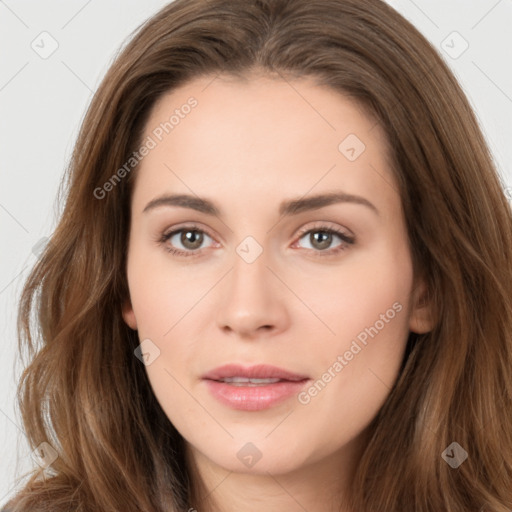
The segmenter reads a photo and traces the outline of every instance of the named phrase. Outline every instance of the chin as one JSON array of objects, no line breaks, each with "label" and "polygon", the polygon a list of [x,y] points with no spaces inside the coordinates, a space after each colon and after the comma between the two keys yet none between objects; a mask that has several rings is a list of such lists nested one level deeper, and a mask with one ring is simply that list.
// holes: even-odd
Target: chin
[{"label": "chin", "polygon": [[228,471],[245,474],[259,475],[278,474],[285,474],[301,468],[311,462],[308,452],[312,454],[319,452],[312,447],[308,450],[303,444],[288,438],[288,443],[276,437],[271,439],[272,434],[265,439],[268,434],[256,436],[251,436],[249,432],[245,434],[222,442],[215,440],[208,446],[195,445],[194,450],[214,463]]}]

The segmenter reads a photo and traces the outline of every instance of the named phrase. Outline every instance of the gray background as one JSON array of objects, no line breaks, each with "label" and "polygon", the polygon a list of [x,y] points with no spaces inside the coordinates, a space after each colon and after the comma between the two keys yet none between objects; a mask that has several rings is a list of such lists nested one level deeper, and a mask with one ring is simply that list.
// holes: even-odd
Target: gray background
[{"label": "gray background", "polygon": [[[130,0],[57,0],[35,1],[0,0],[0,45],[2,49],[0,71],[0,226],[1,230],[0,271],[0,317],[1,321],[0,370],[0,506],[16,491],[14,478],[34,466],[17,411],[14,398],[21,369],[16,360],[15,314],[22,283],[36,259],[34,247],[55,228],[59,206],[56,202],[57,189],[87,105],[119,46],[138,25],[168,2],[161,0],[140,1]],[[512,125],[512,73],[510,59],[512,44],[512,0],[388,0],[391,4],[417,27],[438,49],[455,73],[464,88],[479,119],[507,188],[508,195],[512,200]],[[57,44],[57,49],[49,56],[45,54]]]}]

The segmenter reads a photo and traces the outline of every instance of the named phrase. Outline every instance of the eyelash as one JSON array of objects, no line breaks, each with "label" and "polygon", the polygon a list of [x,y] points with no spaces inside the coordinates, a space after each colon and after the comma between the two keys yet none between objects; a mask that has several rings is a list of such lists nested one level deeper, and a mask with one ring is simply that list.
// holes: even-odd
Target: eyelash
[{"label": "eyelash", "polygon": [[[311,249],[315,254],[315,256],[323,257],[335,255],[344,250],[349,246],[355,244],[355,238],[348,235],[337,229],[324,225],[320,225],[307,229],[301,230],[298,234],[298,241],[307,234],[321,232],[327,234],[337,235],[343,242],[338,248],[327,250],[317,250]],[[193,231],[205,234],[213,239],[213,237],[205,230],[195,225],[186,225],[170,232],[164,232],[158,241],[163,245],[168,252],[174,255],[187,257],[198,256],[201,249],[185,251],[171,247],[166,242],[173,236],[178,233],[189,231]]]}]

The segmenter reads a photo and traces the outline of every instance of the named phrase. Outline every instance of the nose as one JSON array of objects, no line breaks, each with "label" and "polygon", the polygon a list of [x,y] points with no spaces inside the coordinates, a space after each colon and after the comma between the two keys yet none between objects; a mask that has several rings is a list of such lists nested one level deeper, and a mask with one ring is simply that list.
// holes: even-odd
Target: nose
[{"label": "nose", "polygon": [[217,317],[218,327],[227,333],[236,333],[240,338],[251,339],[260,337],[265,333],[274,335],[286,329],[289,323],[289,315],[286,306],[286,289],[280,280],[276,277],[274,269],[269,268],[265,250],[256,260],[249,263],[237,254],[235,256],[232,269],[224,280],[223,286],[220,291],[221,297]]}]

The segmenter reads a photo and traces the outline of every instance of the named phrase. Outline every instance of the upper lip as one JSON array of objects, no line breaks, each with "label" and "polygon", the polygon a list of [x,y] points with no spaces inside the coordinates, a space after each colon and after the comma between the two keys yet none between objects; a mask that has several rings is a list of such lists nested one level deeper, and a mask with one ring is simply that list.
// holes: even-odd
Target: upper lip
[{"label": "upper lip", "polygon": [[212,370],[203,376],[203,379],[214,380],[220,380],[225,378],[234,377],[257,378],[261,379],[268,378],[277,378],[290,381],[300,381],[310,378],[304,375],[295,373],[275,366],[262,364],[251,366],[244,366],[237,364],[226,364]]}]

